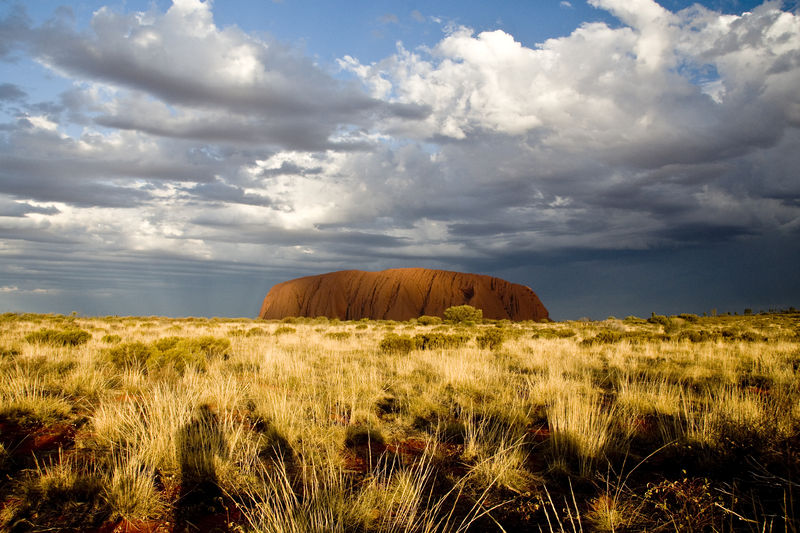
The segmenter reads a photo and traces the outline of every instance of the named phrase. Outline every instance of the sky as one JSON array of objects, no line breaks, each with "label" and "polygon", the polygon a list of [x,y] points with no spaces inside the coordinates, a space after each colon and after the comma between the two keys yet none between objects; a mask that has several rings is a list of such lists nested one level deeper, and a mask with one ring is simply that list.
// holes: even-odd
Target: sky
[{"label": "sky", "polygon": [[92,0],[19,2],[0,0],[0,311],[78,314],[255,317],[269,287],[286,279],[338,270],[425,267],[493,275],[532,287],[555,320],[772,309],[800,305],[800,11],[796,2],[713,0],[692,3],[681,0],[395,1]]}]

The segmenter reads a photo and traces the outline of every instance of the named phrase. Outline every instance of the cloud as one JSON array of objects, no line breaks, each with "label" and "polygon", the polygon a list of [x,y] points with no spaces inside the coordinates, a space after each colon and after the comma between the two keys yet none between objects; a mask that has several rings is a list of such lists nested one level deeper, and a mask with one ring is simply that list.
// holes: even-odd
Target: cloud
[{"label": "cloud", "polygon": [[43,289],[39,288],[33,289],[21,289],[16,286],[0,286],[0,293],[16,293],[45,294],[52,294],[57,293],[60,291],[52,289]]},{"label": "cloud", "polygon": [[14,201],[0,196],[0,217],[23,217],[29,214],[36,214],[53,215],[60,212],[56,207],[51,205],[47,206],[39,206],[24,202]]},{"label": "cloud", "polygon": [[0,101],[17,101],[22,100],[27,97],[27,93],[20,88],[16,85],[11,83],[2,83],[0,86]]},{"label": "cloud", "polygon": [[259,268],[288,273],[419,265],[493,272],[571,260],[583,262],[612,253],[669,255],[668,251],[777,239],[789,243],[800,234],[800,188],[795,169],[800,168],[800,23],[797,15],[771,2],[742,15],[725,15],[696,6],[674,13],[651,1],[594,0],[591,4],[617,18],[619,24],[585,23],[566,35],[529,47],[507,32],[449,28],[433,48],[398,48],[395,54],[369,65],[345,55],[336,78],[300,51],[268,37],[214,24],[210,3],[181,0],[165,12],[120,13],[99,9],[88,30],[78,30],[64,14],[36,28],[18,10],[0,24],[6,58],[26,53],[73,84],[52,101],[29,104],[18,84],[0,85],[0,94],[19,108],[17,117],[0,128],[0,245],[6,265],[26,265],[0,276],[5,286],[39,286],[15,281],[23,269],[52,277],[56,262],[67,256],[75,263],[62,267],[75,287],[82,287],[80,273],[91,257],[123,271],[124,285],[136,286],[144,264],[157,276],[196,275],[207,265],[215,272],[259,272]]},{"label": "cloud", "polygon": [[[297,51],[277,41],[250,36],[233,26],[220,29],[214,23],[210,2],[176,1],[164,14],[153,11],[121,14],[104,7],[95,12],[89,31],[79,32],[70,17],[58,14],[45,25],[9,33],[8,41],[26,50],[41,63],[65,76],[101,83],[114,89],[97,121],[101,126],[142,131],[150,134],[220,142],[269,143],[286,147],[309,149],[325,149],[333,145],[327,140],[343,125],[368,123],[373,113],[392,114],[394,108],[370,97],[354,86],[334,79]],[[13,14],[3,24],[8,25],[23,15]]]},{"label": "cloud", "polygon": [[[456,28],[433,49],[409,51],[400,46],[396,55],[369,66],[352,61],[348,66],[376,94],[391,101],[429,106],[432,111],[426,120],[411,123],[388,119],[382,129],[398,136],[440,144],[435,166],[442,179],[436,194],[484,221],[486,228],[518,227],[519,239],[505,239],[505,246],[493,246],[499,254],[513,246],[547,249],[564,246],[642,249],[732,238],[777,227],[795,227],[800,214],[784,194],[779,201],[762,198],[760,192],[740,193],[746,184],[788,183],[782,168],[793,168],[786,150],[796,136],[796,114],[800,95],[789,88],[800,84],[800,29],[796,16],[769,3],[741,16],[720,15],[697,6],[674,14],[653,2],[643,0],[634,4],[609,0],[592,2],[597,7],[608,10],[625,24],[615,29],[603,23],[584,24],[568,36],[549,40],[534,48],[524,47],[510,35],[499,30],[474,34],[469,28]],[[463,232],[474,224],[460,220],[445,204],[420,208],[428,216],[451,220],[450,226],[466,245],[472,243]],[[771,164],[763,157],[767,150],[782,154]],[[782,222],[768,220],[776,208]],[[727,221],[731,212],[738,212],[739,220]],[[698,228],[694,238],[684,228]]]}]

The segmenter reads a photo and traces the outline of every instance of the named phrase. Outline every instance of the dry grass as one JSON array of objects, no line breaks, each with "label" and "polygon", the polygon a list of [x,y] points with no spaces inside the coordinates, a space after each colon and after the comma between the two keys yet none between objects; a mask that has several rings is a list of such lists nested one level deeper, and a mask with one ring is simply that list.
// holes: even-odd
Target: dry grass
[{"label": "dry grass", "polygon": [[[349,322],[298,319],[284,323],[228,319],[96,318],[9,314],[0,316],[0,529],[14,531],[122,521],[194,525],[253,531],[444,531],[525,530],[672,531],[686,526],[696,530],[797,531],[795,495],[800,474],[800,342],[797,315],[585,322],[459,326],[431,323]],[[469,337],[467,344],[381,352],[381,342],[389,332],[405,336],[444,334]],[[68,331],[85,344],[48,343],[57,333],[30,335],[42,331]],[[489,350],[477,340],[498,329],[503,343]]]}]

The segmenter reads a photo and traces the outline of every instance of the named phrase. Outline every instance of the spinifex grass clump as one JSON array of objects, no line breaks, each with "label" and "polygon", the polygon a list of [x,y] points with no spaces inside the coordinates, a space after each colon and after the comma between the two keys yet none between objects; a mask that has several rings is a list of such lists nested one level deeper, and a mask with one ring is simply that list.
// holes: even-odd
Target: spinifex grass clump
[{"label": "spinifex grass clump", "polygon": [[0,419],[6,419],[22,425],[31,424],[51,423],[64,420],[68,418],[72,409],[70,401],[62,395],[55,394],[45,379],[37,375],[32,375],[19,366],[0,367]]}]

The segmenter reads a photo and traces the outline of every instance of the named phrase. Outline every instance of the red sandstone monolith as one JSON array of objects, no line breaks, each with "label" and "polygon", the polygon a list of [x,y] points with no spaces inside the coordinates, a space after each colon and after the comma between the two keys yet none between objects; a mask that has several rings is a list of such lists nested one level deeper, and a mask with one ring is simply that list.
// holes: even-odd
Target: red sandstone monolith
[{"label": "red sandstone monolith", "polygon": [[549,319],[548,312],[535,293],[529,287],[484,275],[418,268],[402,268],[375,272],[349,270],[299,278],[277,284],[269,292],[264,299],[259,316],[264,319],[279,319],[292,316],[301,317],[323,316],[345,320],[374,319],[406,320],[424,315],[441,316],[448,307],[467,304],[482,310],[484,317],[489,319],[532,320],[540,321]]}]

